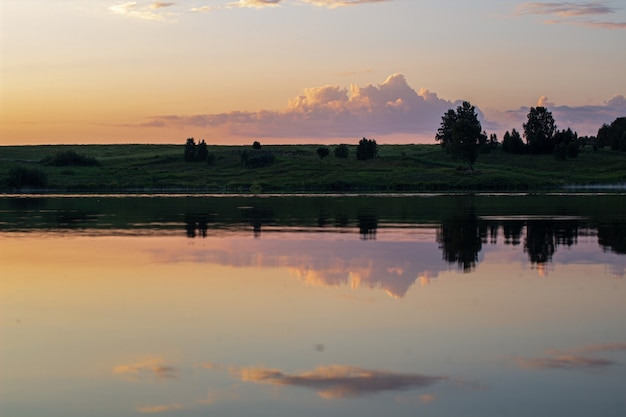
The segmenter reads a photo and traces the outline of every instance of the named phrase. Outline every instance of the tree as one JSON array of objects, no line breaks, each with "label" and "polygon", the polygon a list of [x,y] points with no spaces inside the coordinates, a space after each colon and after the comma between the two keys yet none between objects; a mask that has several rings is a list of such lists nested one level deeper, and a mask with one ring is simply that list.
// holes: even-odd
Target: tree
[{"label": "tree", "polygon": [[363,160],[372,159],[376,157],[378,150],[376,141],[372,139],[368,139],[364,137],[360,140],[356,150],[356,156],[358,160]]},{"label": "tree", "polygon": [[556,130],[553,137],[554,148],[553,149],[553,153],[556,158],[560,160],[564,160],[568,157],[575,158],[578,156],[580,146],[577,133],[568,128],[567,130]]},{"label": "tree", "polygon": [[599,130],[597,135],[598,145],[601,147],[610,146],[612,150],[626,152],[626,117],[618,117],[610,125],[604,124]]},{"label": "tree", "polygon": [[551,112],[544,107],[539,106],[531,108],[527,116],[527,123],[523,123],[524,136],[526,139],[529,151],[534,154],[547,154],[552,153],[555,144],[553,138],[555,132],[557,128]]},{"label": "tree", "polygon": [[252,147],[252,148],[256,150],[260,150],[262,147],[261,143],[258,141],[254,141]]},{"label": "tree", "polygon": [[203,162],[207,160],[208,154],[208,148],[206,143],[203,138],[203,140],[197,145],[195,159],[197,161]]},{"label": "tree", "polygon": [[347,145],[345,144],[340,144],[335,147],[334,152],[336,158],[347,158],[349,153],[349,149]]},{"label": "tree", "polygon": [[194,138],[188,138],[185,145],[184,154],[184,160],[187,162],[191,162],[195,160],[196,152],[196,144]]},{"label": "tree", "polygon": [[502,148],[504,152],[515,154],[523,154],[525,151],[525,146],[521,137],[519,133],[516,129],[513,129],[510,134],[507,130],[503,137]]},{"label": "tree", "polygon": [[325,157],[329,155],[330,151],[328,147],[324,146],[322,146],[317,148],[317,153],[320,158],[320,159],[324,159]]},{"label": "tree", "polygon": [[474,107],[469,102],[465,101],[462,105],[457,107],[456,112],[450,108],[442,117],[441,125],[436,136],[436,140],[441,142],[441,146],[449,153],[455,157],[465,161],[469,164],[470,171],[473,167],[478,155],[478,149],[487,143],[487,135],[483,132]]}]

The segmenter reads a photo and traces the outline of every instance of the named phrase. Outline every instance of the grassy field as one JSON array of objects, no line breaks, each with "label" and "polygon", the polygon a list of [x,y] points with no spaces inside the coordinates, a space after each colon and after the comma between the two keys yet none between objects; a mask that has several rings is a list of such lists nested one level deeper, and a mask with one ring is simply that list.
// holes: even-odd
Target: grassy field
[{"label": "grassy field", "polygon": [[[588,147],[583,149],[577,158],[558,162],[552,155],[510,155],[496,149],[487,154],[480,154],[473,173],[464,169],[464,164],[455,160],[436,145],[379,145],[378,158],[361,162],[355,159],[356,146],[351,146],[348,159],[336,158],[333,153],[321,160],[316,153],[318,145],[264,145],[261,151],[270,152],[275,156],[274,164],[257,168],[245,168],[240,157],[243,151],[254,152],[250,146],[209,146],[209,153],[213,155],[213,164],[183,161],[184,145],[47,145],[42,146],[0,146],[0,191],[9,192],[16,190],[9,186],[9,173],[13,167],[23,167],[43,171],[47,176],[47,190],[64,191],[112,192],[119,191],[173,191],[230,192],[290,192],[373,191],[377,192],[483,190],[505,191],[553,189],[572,184],[585,185],[622,184],[626,182],[626,155],[606,150],[594,151]],[[41,163],[42,159],[67,150],[72,150],[82,155],[94,158],[100,163],[95,166],[48,166]]]}]

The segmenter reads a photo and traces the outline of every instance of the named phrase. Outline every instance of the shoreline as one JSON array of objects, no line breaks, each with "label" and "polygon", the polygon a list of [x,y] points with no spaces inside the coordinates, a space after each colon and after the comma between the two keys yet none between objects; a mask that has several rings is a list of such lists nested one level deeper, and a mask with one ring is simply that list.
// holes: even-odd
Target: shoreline
[{"label": "shoreline", "polygon": [[[515,155],[502,152],[500,147],[478,156],[474,171],[470,171],[435,144],[379,145],[378,157],[364,161],[356,160],[356,145],[348,145],[349,153],[347,159],[330,155],[321,159],[316,151],[321,145],[264,145],[260,151],[244,145],[210,145],[207,151],[212,155],[211,162],[184,162],[184,145],[129,145],[34,145],[0,146],[0,194],[50,193],[93,194],[178,194],[182,193],[224,195],[367,194],[479,193],[488,192],[509,193],[584,192],[620,192],[626,190],[626,155],[605,149],[583,148],[577,158],[560,161],[549,155]],[[24,185],[19,189],[10,185],[10,170],[19,167],[45,176],[45,186],[35,187]],[[95,163],[54,166],[46,164],[55,153],[71,151]],[[271,154],[271,160],[258,166],[246,166],[243,155],[254,155],[255,151],[260,156]]]}]

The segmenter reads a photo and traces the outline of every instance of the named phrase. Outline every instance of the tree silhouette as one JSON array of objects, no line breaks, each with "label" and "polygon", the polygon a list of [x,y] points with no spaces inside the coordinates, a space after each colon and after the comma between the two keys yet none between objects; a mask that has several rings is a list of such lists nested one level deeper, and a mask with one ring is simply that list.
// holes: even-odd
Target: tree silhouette
[{"label": "tree silhouette", "polygon": [[196,144],[194,138],[188,138],[185,145],[184,154],[184,160],[187,162],[191,162],[195,160],[196,154]]},{"label": "tree silhouette", "polygon": [[534,154],[549,154],[553,152],[554,146],[554,142],[553,137],[557,127],[554,120],[551,112],[544,107],[539,106],[537,107],[531,107],[527,117],[527,123],[523,123],[524,136],[526,139],[529,151]]},{"label": "tree silhouette", "polygon": [[507,130],[503,137],[502,150],[505,152],[515,154],[523,154],[525,151],[525,146],[523,141],[519,133],[516,129],[513,129],[510,134]]},{"label": "tree silhouette", "polygon": [[474,107],[469,102],[465,101],[462,105],[457,107],[456,112],[450,108],[442,117],[441,125],[436,135],[436,139],[447,152],[460,159],[466,161],[469,165],[470,170],[473,170],[473,166],[478,156],[478,150],[481,146],[485,146],[487,142],[487,135],[483,132]]},{"label": "tree silhouette", "polygon": [[372,139],[368,139],[364,137],[360,140],[356,150],[356,156],[358,160],[364,160],[376,158],[378,150],[376,141]]},{"label": "tree silhouette", "polygon": [[626,151],[626,117],[618,117],[610,125],[604,124],[599,130],[597,136],[598,145],[601,147],[610,146],[612,150],[622,151],[622,152]]},{"label": "tree silhouette", "polygon": [[207,160],[208,156],[208,148],[206,143],[203,138],[203,140],[197,145],[196,150],[195,160],[198,161],[203,162]]}]

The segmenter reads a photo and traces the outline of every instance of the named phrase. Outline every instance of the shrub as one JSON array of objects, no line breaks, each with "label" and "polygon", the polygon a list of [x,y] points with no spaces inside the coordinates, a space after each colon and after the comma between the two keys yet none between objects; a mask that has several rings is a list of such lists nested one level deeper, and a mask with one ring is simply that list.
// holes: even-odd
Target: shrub
[{"label": "shrub", "polygon": [[26,187],[41,188],[47,186],[48,182],[47,174],[42,170],[34,168],[18,167],[14,167],[9,170],[8,181],[8,186],[14,188],[20,189]]},{"label": "shrub", "polygon": [[345,144],[341,144],[336,147],[335,146],[334,153],[336,158],[347,158],[349,153],[349,149],[347,145]]},{"label": "shrub", "polygon": [[317,153],[320,158],[321,159],[322,159],[329,155],[330,151],[328,147],[324,146],[320,146],[322,147],[317,148]]},{"label": "shrub", "polygon": [[356,156],[358,160],[363,160],[372,159],[376,157],[378,150],[376,141],[372,139],[362,138],[359,142],[356,151]]},{"label": "shrub", "polygon": [[254,141],[252,147],[252,148],[256,150],[260,150],[262,147],[261,143],[258,141]]},{"label": "shrub", "polygon": [[100,165],[98,161],[94,158],[80,154],[72,150],[65,151],[58,151],[55,155],[44,158],[40,161],[41,164],[49,166],[55,166],[59,167],[68,166],[95,166]]}]

